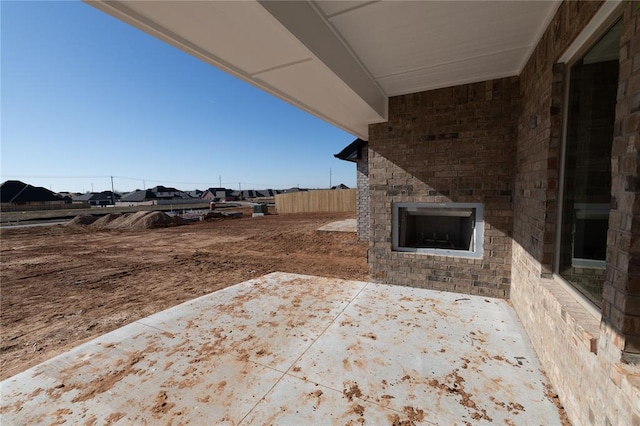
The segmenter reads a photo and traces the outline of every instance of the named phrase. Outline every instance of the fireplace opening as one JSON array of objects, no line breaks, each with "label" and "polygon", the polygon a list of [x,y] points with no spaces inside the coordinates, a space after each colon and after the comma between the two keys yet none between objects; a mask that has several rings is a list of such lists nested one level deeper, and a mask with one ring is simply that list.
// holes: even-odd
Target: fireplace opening
[{"label": "fireplace opening", "polygon": [[470,257],[482,257],[482,251],[483,209],[480,203],[395,203],[393,209],[393,250],[400,251]]}]

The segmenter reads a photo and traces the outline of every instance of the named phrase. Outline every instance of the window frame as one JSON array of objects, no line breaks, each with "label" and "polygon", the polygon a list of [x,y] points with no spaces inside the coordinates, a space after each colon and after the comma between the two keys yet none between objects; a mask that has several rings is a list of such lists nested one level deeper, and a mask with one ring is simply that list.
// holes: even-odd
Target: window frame
[{"label": "window frame", "polygon": [[[593,18],[559,59],[558,63],[565,65],[564,74],[562,125],[562,134],[560,148],[558,155],[558,186],[555,234],[553,261],[553,275],[554,281],[575,298],[578,303],[597,319],[601,321],[602,309],[590,300],[560,274],[560,268],[562,244],[562,233],[565,189],[565,176],[567,139],[568,127],[571,68],[613,27],[618,20],[622,19],[622,2],[605,2]],[[606,259],[604,265],[606,269]]]}]

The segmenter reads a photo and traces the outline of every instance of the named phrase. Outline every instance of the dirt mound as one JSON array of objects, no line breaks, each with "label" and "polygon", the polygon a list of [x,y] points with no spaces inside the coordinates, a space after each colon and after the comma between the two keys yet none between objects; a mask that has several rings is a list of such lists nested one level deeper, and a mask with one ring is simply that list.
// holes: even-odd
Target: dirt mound
[{"label": "dirt mound", "polygon": [[133,220],[130,226],[133,229],[149,229],[166,227],[176,225],[176,221],[171,217],[162,212],[156,211],[154,212],[145,212],[149,213],[141,216]]},{"label": "dirt mound", "polygon": [[232,219],[238,219],[244,216],[247,213],[240,211],[231,211],[227,212],[210,212],[204,215],[204,221],[214,221]]},{"label": "dirt mound", "polygon": [[97,220],[92,224],[91,223],[91,227],[96,228],[103,228],[105,227],[115,220],[120,218],[124,215],[115,213],[111,213],[102,217]]},{"label": "dirt mound", "polygon": [[160,228],[182,224],[184,222],[180,219],[175,219],[162,212],[156,211],[140,211],[135,213],[117,214],[109,214],[97,220],[91,224],[91,228],[98,229],[133,230]]},{"label": "dirt mound", "polygon": [[191,223],[183,218],[184,217],[178,216],[172,216],[174,217],[168,216],[173,219],[174,225],[185,225]]},{"label": "dirt mound", "polygon": [[140,212],[124,214],[120,217],[110,223],[106,228],[113,229],[131,229],[135,228],[135,224],[141,219],[152,212],[146,211],[138,211]]},{"label": "dirt mound", "polygon": [[98,219],[97,217],[90,215],[79,215],[75,217],[68,223],[68,226],[83,226],[90,225],[97,221]]}]

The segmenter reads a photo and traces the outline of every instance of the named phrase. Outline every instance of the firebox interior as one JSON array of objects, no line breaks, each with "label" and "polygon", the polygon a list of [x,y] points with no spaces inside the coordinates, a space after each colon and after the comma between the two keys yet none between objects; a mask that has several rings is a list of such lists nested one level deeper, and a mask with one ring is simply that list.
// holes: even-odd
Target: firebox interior
[{"label": "firebox interior", "polygon": [[480,257],[482,245],[482,204],[474,204],[451,203],[447,204],[412,203],[395,203],[394,208],[394,221],[393,236],[394,250],[434,254]]}]

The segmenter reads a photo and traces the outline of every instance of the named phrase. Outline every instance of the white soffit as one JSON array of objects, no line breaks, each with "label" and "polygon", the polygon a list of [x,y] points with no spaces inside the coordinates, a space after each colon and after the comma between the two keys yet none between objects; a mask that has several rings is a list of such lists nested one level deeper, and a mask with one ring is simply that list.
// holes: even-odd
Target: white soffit
[{"label": "white soffit", "polygon": [[386,97],[381,90],[367,99],[345,83],[256,1],[97,1],[89,0],[88,3],[217,67],[357,136],[368,139],[368,123],[386,121]]},{"label": "white soffit", "polygon": [[397,95],[515,75],[520,73],[558,7],[560,0],[542,1],[263,1],[121,1],[85,0],[90,4],[325,120],[363,139],[368,139],[368,124],[387,120],[388,96]]},{"label": "white soffit", "polygon": [[394,1],[340,3],[341,7],[330,1],[318,1],[317,4],[331,24],[388,96],[398,95],[519,74],[561,2],[557,1]]}]

